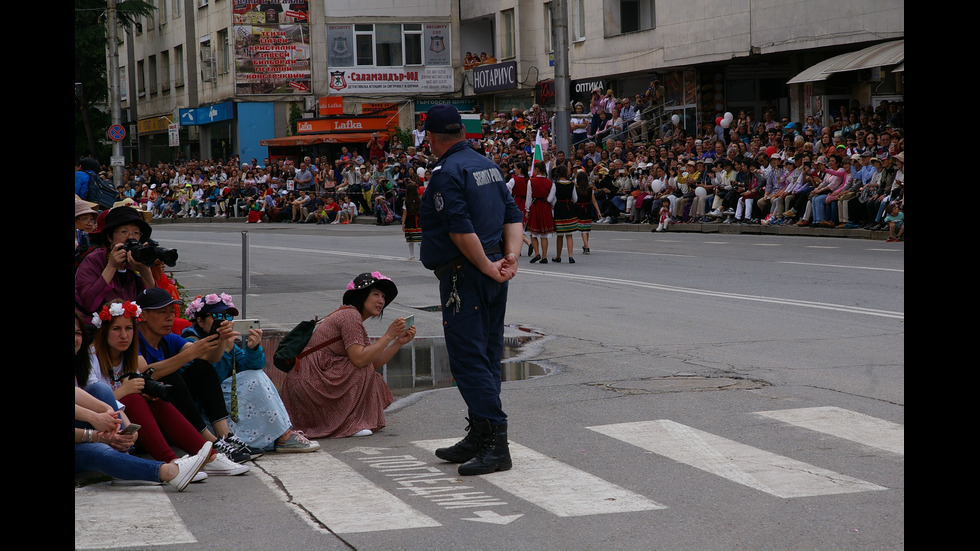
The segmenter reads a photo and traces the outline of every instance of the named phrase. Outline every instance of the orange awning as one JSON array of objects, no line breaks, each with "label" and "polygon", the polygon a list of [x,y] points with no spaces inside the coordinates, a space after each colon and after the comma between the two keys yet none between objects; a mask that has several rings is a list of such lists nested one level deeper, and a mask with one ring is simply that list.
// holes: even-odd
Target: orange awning
[{"label": "orange awning", "polygon": [[309,145],[325,143],[329,144],[334,143],[366,143],[371,139],[372,133],[359,132],[353,133],[335,133],[305,134],[260,140],[260,146],[269,146],[284,147]]}]

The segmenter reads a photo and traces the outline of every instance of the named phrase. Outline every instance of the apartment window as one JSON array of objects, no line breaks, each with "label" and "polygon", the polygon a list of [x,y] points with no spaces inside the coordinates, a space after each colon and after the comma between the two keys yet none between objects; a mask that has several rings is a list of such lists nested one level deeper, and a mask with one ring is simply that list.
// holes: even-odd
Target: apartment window
[{"label": "apartment window", "polygon": [[389,66],[422,65],[422,24],[354,24],[356,59],[357,66]]},{"label": "apartment window", "polygon": [[[150,9],[146,18],[147,28],[150,29],[156,27],[155,19],[156,9]],[[147,0],[147,2],[151,8],[156,8],[156,0]]]},{"label": "apartment window", "polygon": [[148,77],[149,91],[150,95],[155,95],[157,92],[157,79],[158,75],[157,59],[155,55],[150,55],[148,58]]},{"label": "apartment window", "polygon": [[161,75],[160,79],[162,86],[162,90],[165,94],[170,92],[171,88],[171,78],[170,55],[170,51],[162,51],[160,55],[160,67]]},{"label": "apartment window", "polygon": [[500,57],[506,59],[515,57],[516,42],[515,37],[515,17],[513,9],[501,11],[501,24],[502,36]]},{"label": "apartment window", "polygon": [[554,52],[553,39],[553,12],[552,3],[548,3],[544,4],[544,32],[545,52]]},{"label": "apartment window", "polygon": [[176,18],[180,17],[182,14],[182,8],[183,0],[172,0],[172,7],[173,17]]},{"label": "apartment window", "polygon": [[229,33],[227,28],[218,31],[217,36],[217,53],[216,58],[218,74],[224,74],[230,71]]},{"label": "apartment window", "polygon": [[422,24],[404,24],[403,27],[405,65],[422,65],[422,44],[423,40],[422,35]]},{"label": "apartment window", "polygon": [[604,0],[605,28],[605,36],[610,36],[653,29],[656,25],[655,8],[655,0]]},{"label": "apartment window", "polygon": [[159,22],[161,27],[166,24],[167,18],[168,0],[160,0],[158,8]]},{"label": "apartment window", "polygon": [[585,0],[576,0],[576,5],[574,27],[574,35],[576,40],[585,40]]},{"label": "apartment window", "polygon": [[216,80],[215,60],[211,45],[210,36],[200,38],[200,60],[202,81],[207,82]]},{"label": "apartment window", "polygon": [[137,88],[139,97],[143,97],[146,92],[145,80],[144,61],[140,59],[137,63]]},{"label": "apartment window", "polygon": [[184,85],[184,52],[182,44],[174,47],[174,87],[180,87]]}]

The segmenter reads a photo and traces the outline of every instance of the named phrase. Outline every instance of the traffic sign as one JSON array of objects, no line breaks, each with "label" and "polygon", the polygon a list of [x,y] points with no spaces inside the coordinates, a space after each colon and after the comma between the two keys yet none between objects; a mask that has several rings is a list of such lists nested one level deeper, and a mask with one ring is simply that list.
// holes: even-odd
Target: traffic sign
[{"label": "traffic sign", "polygon": [[118,124],[114,124],[108,129],[107,134],[110,139],[114,141],[120,141],[124,139],[126,135],[126,132],[123,126]]}]

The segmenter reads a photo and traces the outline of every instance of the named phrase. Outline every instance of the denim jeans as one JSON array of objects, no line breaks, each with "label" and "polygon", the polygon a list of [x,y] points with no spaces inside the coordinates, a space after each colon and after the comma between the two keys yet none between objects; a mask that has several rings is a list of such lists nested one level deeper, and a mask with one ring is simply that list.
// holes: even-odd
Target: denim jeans
[{"label": "denim jeans", "polygon": [[163,462],[145,459],[120,452],[103,443],[77,443],[75,447],[75,472],[97,471],[118,479],[127,480],[139,480],[155,482],[160,482],[159,473]]}]

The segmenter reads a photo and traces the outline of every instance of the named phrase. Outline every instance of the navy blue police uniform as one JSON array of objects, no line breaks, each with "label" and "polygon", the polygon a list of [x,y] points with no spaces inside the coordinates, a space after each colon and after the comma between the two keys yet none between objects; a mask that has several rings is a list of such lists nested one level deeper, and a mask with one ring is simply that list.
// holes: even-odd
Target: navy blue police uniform
[{"label": "navy blue police uniform", "polygon": [[450,233],[476,233],[490,261],[500,260],[504,254],[502,243],[504,224],[522,222],[522,215],[506,185],[500,167],[472,149],[465,139],[448,148],[431,171],[431,179],[423,195],[420,216],[422,239],[420,258],[424,266],[435,271],[440,280],[442,315],[451,371],[468,409],[471,420],[487,419],[493,426],[506,425],[507,419],[500,401],[501,373],[504,321],[508,284],[496,282],[467,261],[450,237]]}]

